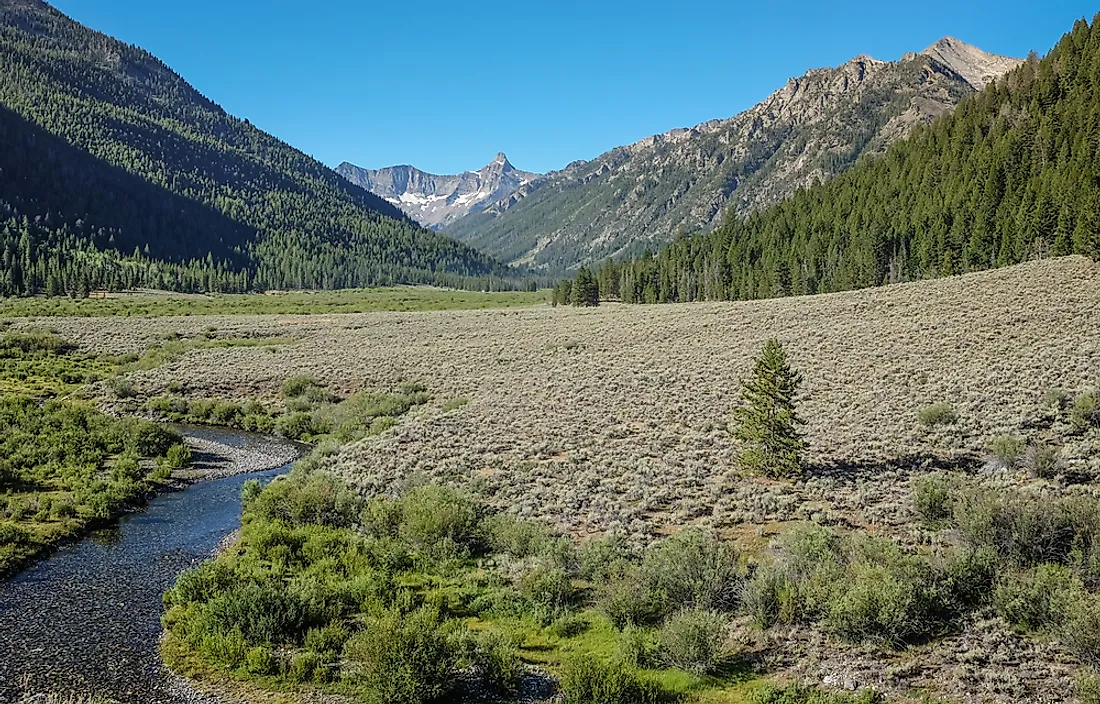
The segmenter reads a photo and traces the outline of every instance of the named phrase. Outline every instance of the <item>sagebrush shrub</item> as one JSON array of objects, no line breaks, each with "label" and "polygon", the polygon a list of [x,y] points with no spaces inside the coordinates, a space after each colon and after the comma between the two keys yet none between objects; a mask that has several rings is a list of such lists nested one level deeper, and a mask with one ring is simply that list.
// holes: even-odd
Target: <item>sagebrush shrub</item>
[{"label": "sagebrush shrub", "polygon": [[596,657],[586,656],[573,659],[566,664],[560,682],[560,690],[563,704],[656,704],[661,701],[661,689],[657,684],[643,677],[632,668],[624,663],[606,662]]},{"label": "sagebrush shrub", "polygon": [[991,460],[994,464],[1002,468],[1013,468],[1019,463],[1027,446],[1026,442],[1023,438],[1012,436],[998,436],[991,441],[987,449]]},{"label": "sagebrush shrub", "polygon": [[725,617],[718,613],[700,610],[685,610],[671,616],[662,626],[659,633],[660,656],[664,664],[686,671],[702,674],[713,672],[729,655],[726,645],[728,630],[728,623]]},{"label": "sagebrush shrub", "polygon": [[732,543],[722,541],[711,534],[695,528],[686,528],[650,546],[645,554],[642,564],[642,574],[662,600],[661,607],[665,613],[685,608],[719,611],[735,610],[744,576],[739,554]]},{"label": "sagebrush shrub", "polygon": [[998,581],[993,597],[994,607],[1004,619],[1015,626],[1029,630],[1038,630],[1060,626],[1067,617],[1071,606],[1079,600],[1084,589],[1080,579],[1071,569],[1060,565],[1044,564],[1034,569],[1007,573]]},{"label": "sagebrush shrub", "polygon": [[1084,431],[1100,425],[1100,393],[1091,391],[1080,394],[1074,401],[1070,414],[1070,422],[1077,431]]},{"label": "sagebrush shrub", "polygon": [[453,673],[462,654],[453,640],[440,630],[437,613],[425,608],[408,614],[390,612],[370,622],[365,631],[351,638],[344,647],[344,656],[355,666],[347,676],[352,682],[365,687],[372,704],[422,704],[437,700],[450,691],[453,685]]},{"label": "sagebrush shrub", "polygon": [[950,425],[958,422],[958,415],[954,410],[950,404],[941,402],[923,408],[918,411],[918,422],[922,425],[929,428],[941,425]]},{"label": "sagebrush shrub", "polygon": [[481,685],[489,691],[501,696],[511,696],[519,693],[525,671],[516,643],[512,638],[495,632],[487,632],[476,636],[471,651],[468,656],[469,663]]},{"label": "sagebrush shrub", "polygon": [[1037,478],[1048,479],[1054,477],[1060,469],[1060,448],[1044,444],[1031,444],[1024,453],[1021,459],[1021,466]]},{"label": "sagebrush shrub", "polygon": [[913,510],[926,525],[933,526],[945,521],[951,517],[951,488],[947,481],[942,477],[935,475],[926,475],[914,479],[912,483],[913,501]]}]

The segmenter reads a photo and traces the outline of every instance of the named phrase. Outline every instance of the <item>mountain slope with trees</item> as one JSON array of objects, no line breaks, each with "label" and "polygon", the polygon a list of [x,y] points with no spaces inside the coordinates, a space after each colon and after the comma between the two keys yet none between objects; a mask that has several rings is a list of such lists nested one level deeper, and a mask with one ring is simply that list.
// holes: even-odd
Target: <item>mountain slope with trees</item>
[{"label": "mountain slope with trees", "polygon": [[859,56],[836,68],[814,69],[795,79],[756,106],[736,116],[662,134],[608,152],[589,162],[579,162],[522,188],[494,207],[469,215],[446,227],[443,231],[507,261],[521,261],[549,271],[574,270],[582,264],[639,253],[646,247],[656,248],[680,236],[720,227],[729,211],[744,214],[765,208],[816,182],[826,180],[852,166],[863,154],[877,154],[916,127],[953,110],[956,104],[1018,64],[1019,60],[993,55],[948,37],[918,54],[908,54],[895,63]]},{"label": "mountain slope with trees", "polygon": [[337,288],[409,283],[486,287],[488,277],[509,277],[513,273],[491,258],[453,240],[424,230],[383,200],[351,184],[320,163],[218,107],[146,51],[86,28],[39,0],[0,0],[0,131],[5,147],[0,153],[0,294],[81,293],[93,288],[144,286],[191,291],[238,291],[256,288]]},{"label": "mountain slope with trees", "polygon": [[1033,54],[1023,65],[962,104],[953,112],[892,146],[883,157],[866,160],[833,181],[802,191],[768,211],[730,220],[715,232],[676,241],[655,255],[647,253],[625,264],[608,263],[597,273],[603,295],[634,302],[746,299],[844,290],[991,268],[1055,254],[1100,255],[1100,24],[1100,14],[1091,25],[1082,19],[1042,61]]}]

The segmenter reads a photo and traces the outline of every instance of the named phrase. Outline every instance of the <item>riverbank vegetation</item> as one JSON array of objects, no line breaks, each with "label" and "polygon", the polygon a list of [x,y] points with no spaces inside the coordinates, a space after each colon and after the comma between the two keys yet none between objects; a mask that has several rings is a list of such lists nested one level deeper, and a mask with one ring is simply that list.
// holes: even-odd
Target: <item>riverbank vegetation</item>
[{"label": "riverbank vegetation", "polygon": [[294,440],[309,442],[328,440],[337,443],[347,443],[371,435],[377,435],[394,426],[400,416],[430,400],[426,387],[416,382],[405,382],[394,392],[363,391],[341,398],[309,376],[299,375],[288,378],[283,384],[281,404],[265,405],[254,400],[240,402],[202,398],[188,398],[182,395],[160,396],[147,400],[140,410],[165,421],[198,425],[213,425],[261,433],[276,434]]},{"label": "riverbank vegetation", "polygon": [[114,419],[99,412],[86,403],[61,400],[41,402],[25,397],[5,395],[0,396],[0,574],[6,573],[61,540],[84,531],[88,526],[113,518],[133,504],[142,502],[149,489],[167,479],[172,471],[187,466],[191,455],[179,436],[155,424],[134,419]]},{"label": "riverbank vegetation", "polygon": [[804,702],[882,702],[884,696],[869,690],[857,696],[827,694],[799,686],[775,688],[767,683],[768,667],[793,629],[809,629],[835,641],[901,654],[964,630],[974,618],[999,617],[1027,636],[1053,640],[1078,663],[1078,690],[1086,693],[1096,677],[1088,667],[1100,665],[1100,581],[1096,576],[1100,543],[1100,501],[1057,501],[957,483],[941,492],[947,516],[941,527],[960,533],[958,548],[911,550],[885,538],[808,524],[791,528],[763,552],[747,552],[705,530],[686,528],[637,550],[611,537],[577,543],[537,523],[490,511],[473,497],[437,484],[412,485],[399,495],[364,497],[321,468],[324,459],[315,455],[263,490],[255,483],[246,487],[241,539],[232,550],[182,575],[167,596],[165,659],[174,669],[192,676],[226,678],[282,690],[308,686],[370,702],[425,703],[442,699],[514,701],[524,691],[578,703],[701,701]]},{"label": "riverbank vegetation", "polygon": [[[523,690],[552,695],[557,688],[567,702],[657,702],[689,693],[741,686],[754,678],[736,644],[729,640],[729,620],[737,605],[736,587],[745,573],[737,553],[702,533],[686,532],[639,558],[614,541],[597,541],[582,549],[541,525],[491,513],[471,497],[439,485],[416,485],[399,496],[365,498],[316,466],[317,459],[301,462],[292,474],[261,490],[257,484],[246,487],[241,540],[233,549],[183,575],[167,596],[165,658],[174,669],[193,675],[220,673],[279,689],[306,684],[373,702],[429,702],[445,696],[516,698]],[[633,592],[623,590],[626,570],[646,576]],[[681,559],[683,549],[704,562]]]},{"label": "riverbank vegetation", "polygon": [[81,385],[108,377],[118,365],[118,359],[82,353],[64,339],[47,331],[9,332],[0,335],[0,575],[8,573],[56,543],[114,517],[133,504],[142,502],[150,489],[190,463],[190,453],[179,436],[153,423],[132,418],[116,419],[97,411],[91,403],[71,397]]}]

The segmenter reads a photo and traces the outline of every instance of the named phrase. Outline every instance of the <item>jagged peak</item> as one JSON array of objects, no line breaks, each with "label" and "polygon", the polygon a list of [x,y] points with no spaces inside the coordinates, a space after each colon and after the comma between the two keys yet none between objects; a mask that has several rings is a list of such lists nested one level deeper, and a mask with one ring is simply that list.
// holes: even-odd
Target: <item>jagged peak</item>
[{"label": "jagged peak", "polygon": [[979,48],[949,35],[942,38],[919,53],[926,55],[944,51],[965,51],[986,53]]},{"label": "jagged peak", "polygon": [[505,153],[503,152],[498,152],[491,163],[488,165],[491,167],[495,166],[506,167],[511,166],[511,165]]},{"label": "jagged peak", "polygon": [[990,53],[951,36],[946,36],[919,53],[931,58],[948,67],[962,77],[976,89],[984,88],[989,82],[1019,65],[1021,60]]}]

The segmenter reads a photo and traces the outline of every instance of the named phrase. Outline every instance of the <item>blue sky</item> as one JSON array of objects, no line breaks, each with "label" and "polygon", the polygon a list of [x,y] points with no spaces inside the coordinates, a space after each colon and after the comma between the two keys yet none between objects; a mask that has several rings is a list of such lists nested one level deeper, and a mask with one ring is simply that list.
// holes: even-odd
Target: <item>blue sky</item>
[{"label": "blue sky", "polygon": [[1024,57],[1030,49],[1045,54],[1079,17],[1091,18],[1100,6],[1079,0],[966,0],[899,3],[794,1],[718,2],[632,0],[407,1],[335,0],[52,0],[55,6],[84,24],[150,50],[220,105],[332,166],[346,160],[371,168],[406,162],[439,174],[479,168],[503,150],[518,168],[544,172],[658,132],[737,114],[809,68],[837,65],[862,52],[887,61],[951,35],[992,52]]}]

